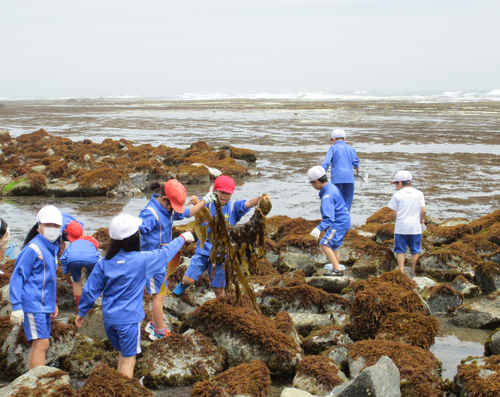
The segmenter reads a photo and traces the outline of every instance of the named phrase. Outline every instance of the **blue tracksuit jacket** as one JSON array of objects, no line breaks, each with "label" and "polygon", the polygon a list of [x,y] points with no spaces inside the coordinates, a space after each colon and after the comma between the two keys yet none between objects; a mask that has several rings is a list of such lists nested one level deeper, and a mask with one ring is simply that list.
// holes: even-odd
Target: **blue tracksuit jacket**
[{"label": "blue tracksuit jacket", "polygon": [[[144,221],[140,227],[141,241],[141,251],[150,251],[158,248],[164,245],[169,244],[172,240],[172,229],[173,221],[191,217],[190,216],[190,210],[186,208],[184,213],[180,214],[173,211],[170,213],[155,199],[160,196],[157,194],[153,194],[150,200],[144,209],[140,212],[139,217]],[[149,208],[154,209],[155,213],[154,213]],[[156,219],[155,212],[156,214],[159,220]]]},{"label": "blue tracksuit jacket", "polygon": [[82,267],[92,267],[99,261],[100,257],[99,252],[96,248],[91,242],[86,240],[80,239],[81,240],[76,240],[67,247],[62,255],[60,259],[62,266],[62,270],[64,274],[69,273],[68,265],[72,263],[74,264],[76,263]]},{"label": "blue tracksuit jacket", "polygon": [[171,260],[183,245],[185,241],[183,237],[178,237],[167,246],[151,251],[140,251],[126,252],[122,250],[114,257],[108,261],[104,256],[94,268],[85,285],[79,305],[79,316],[85,316],[92,307],[96,299],[103,293],[102,307],[103,311],[103,320],[105,324],[130,324],[137,323],[143,320],[145,316],[143,305],[144,287],[147,281]]},{"label": "blue tracksuit jacket", "polygon": [[330,182],[334,184],[341,183],[354,183],[354,177],[353,168],[359,168],[359,161],[356,155],[356,150],[352,147],[345,143],[345,141],[338,141],[330,147],[321,166],[327,171],[331,165],[331,178]]},{"label": "blue tracksuit jacket", "polygon": [[59,242],[52,243],[39,234],[20,252],[17,258],[14,269],[10,279],[9,293],[13,311],[22,309],[26,313],[54,313],[56,304],[57,282],[56,274],[57,266],[56,260],[59,247]]},{"label": "blue tracksuit jacket", "polygon": [[319,196],[321,200],[321,209],[322,221],[317,228],[321,231],[327,230],[329,228],[340,230],[349,229],[351,226],[351,219],[343,198],[338,188],[331,183],[327,183],[319,192]]},{"label": "blue tracksuit jacket", "polygon": [[[223,208],[222,206],[222,211],[225,217],[226,221],[228,221],[230,225],[236,225],[247,212],[251,211],[245,207],[246,200],[240,200],[238,201],[229,201]],[[210,251],[212,247],[208,237],[203,247],[200,246],[202,242],[198,241],[195,253],[206,255],[210,255]],[[206,205],[207,208],[209,208],[211,214],[213,217],[216,211],[215,204],[211,203]],[[210,231],[209,228],[207,235],[209,235]]]}]

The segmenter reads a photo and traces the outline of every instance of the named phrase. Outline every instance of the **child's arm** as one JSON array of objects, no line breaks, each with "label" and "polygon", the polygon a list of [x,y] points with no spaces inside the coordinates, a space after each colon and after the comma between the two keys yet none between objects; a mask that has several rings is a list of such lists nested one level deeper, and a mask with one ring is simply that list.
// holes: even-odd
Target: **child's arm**
[{"label": "child's arm", "polygon": [[329,170],[328,169],[330,166],[332,162],[333,156],[333,146],[331,146],[327,152],[327,153],[323,162],[321,165],[325,170],[325,172]]},{"label": "child's arm", "polygon": [[262,195],[260,195],[250,200],[245,202],[245,206],[247,210],[248,209],[255,207],[262,198]]},{"label": "child's arm", "polygon": [[360,173],[359,163],[359,159],[357,157],[356,151],[353,147],[353,151],[354,157],[352,164],[354,169],[355,168],[357,171],[357,173]]},{"label": "child's arm", "polygon": [[322,199],[322,220],[318,226],[316,227],[320,232],[325,230],[329,227],[333,225],[335,221],[335,211],[334,202],[333,204],[328,195]]},{"label": "child's arm", "polygon": [[140,213],[138,217],[142,219],[142,223],[139,228],[140,228],[140,233],[143,234],[148,234],[155,227],[156,221],[155,214],[154,216],[153,212],[146,208],[147,209],[143,209]]},{"label": "child's arm", "polygon": [[142,255],[147,255],[146,262],[146,278],[149,279],[165,267],[165,264],[168,264],[182,247],[185,242],[193,242],[194,240],[192,233],[188,232],[185,232],[175,239],[170,243],[162,248],[151,251],[145,252],[141,252]]},{"label": "child's arm", "polygon": [[22,293],[25,282],[31,274],[34,265],[38,257],[35,251],[27,246],[26,248],[21,251],[16,260],[15,267],[10,279],[9,289],[10,299],[12,307],[12,311],[22,310]]}]

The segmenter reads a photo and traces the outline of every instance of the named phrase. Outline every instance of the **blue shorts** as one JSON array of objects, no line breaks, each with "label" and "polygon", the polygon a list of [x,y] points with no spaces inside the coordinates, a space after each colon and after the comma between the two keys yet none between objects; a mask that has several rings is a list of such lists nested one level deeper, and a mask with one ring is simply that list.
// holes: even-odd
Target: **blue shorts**
[{"label": "blue shorts", "polygon": [[[161,288],[166,276],[166,268],[164,268],[164,269],[157,273],[147,281],[146,285],[147,293],[151,295],[152,294],[156,294],[160,292]],[[168,286],[168,282],[167,281],[166,286],[167,287]]]},{"label": "blue shorts", "polygon": [[95,263],[90,264],[87,262],[81,262],[75,261],[67,264],[69,265],[67,266],[73,280],[73,281],[78,282],[81,278],[81,272],[83,267],[87,268],[88,272],[87,277],[89,276],[95,266]]},{"label": "blue shorts", "polygon": [[24,313],[24,321],[22,324],[24,330],[28,341],[38,339],[46,339],[50,338],[51,330],[51,313]]},{"label": "blue shorts", "polygon": [[137,323],[116,325],[117,324],[104,324],[106,333],[114,349],[121,352],[122,357],[131,357],[141,353],[141,322]]},{"label": "blue shorts", "polygon": [[411,235],[395,234],[394,245],[394,253],[406,253],[406,249],[409,245],[410,254],[415,254],[420,253],[421,249],[420,247],[422,234]]},{"label": "blue shorts", "polygon": [[343,243],[345,236],[349,229],[336,230],[334,234],[332,236],[333,229],[330,228],[325,231],[325,233],[324,237],[320,240],[320,245],[324,245],[329,247],[330,248],[334,251],[338,250],[338,249]]},{"label": "blue shorts", "polygon": [[210,284],[212,288],[221,288],[225,287],[225,273],[223,264],[216,264],[215,271],[215,276],[212,280],[211,273],[212,267],[209,256],[196,253],[192,258],[188,268],[184,275],[196,281],[197,281],[204,272],[208,270],[209,276],[211,280],[211,284]]}]

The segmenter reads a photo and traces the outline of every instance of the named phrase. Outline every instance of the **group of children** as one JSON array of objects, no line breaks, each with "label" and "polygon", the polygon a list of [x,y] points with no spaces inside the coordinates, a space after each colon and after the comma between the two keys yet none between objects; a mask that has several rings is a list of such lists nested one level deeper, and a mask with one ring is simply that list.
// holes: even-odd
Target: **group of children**
[{"label": "group of children", "polygon": [[[56,268],[60,261],[65,279],[72,287],[78,314],[75,320],[76,326],[81,327],[89,310],[93,307],[95,300],[102,294],[102,313],[106,332],[114,348],[119,352],[118,371],[132,378],[136,355],[141,352],[141,323],[145,316],[143,305],[144,286],[152,298],[152,318],[145,328],[153,341],[169,335],[163,320],[163,298],[160,289],[166,277],[167,265],[186,243],[195,241],[192,232],[186,232],[172,240],[172,223],[193,216],[205,206],[213,217],[216,210],[214,202],[219,198],[226,221],[233,226],[263,198],[258,196],[249,200],[231,201],[236,184],[229,176],[220,176],[214,180],[213,192],[202,197],[190,196],[191,208],[186,208],[187,193],[183,185],[176,179],[168,180],[162,188],[164,194],[154,194],[138,217],[126,214],[119,215],[112,220],[109,229],[109,242],[102,259],[99,254],[99,244],[93,237],[85,236],[83,224],[50,204],[38,211],[36,223],[27,235],[23,248],[17,259],[10,281],[10,297],[12,305],[11,323],[23,326],[27,339],[33,341],[29,357],[29,369],[44,364],[50,336],[51,320],[57,316],[56,293],[57,287]],[[349,211],[354,189],[350,179],[341,175],[348,169],[353,179],[353,166],[359,173],[359,163],[354,149],[345,144],[345,132],[335,130],[331,138],[336,140],[322,166],[312,167],[307,174],[307,180],[320,193],[322,222],[310,233],[315,239],[319,239],[321,232],[325,232],[319,245],[333,265],[332,276],[343,276],[339,261],[339,249],[351,224]],[[397,212],[396,232],[404,237],[396,238],[396,248],[406,252],[406,244],[410,244],[412,255],[420,239],[406,237],[416,231],[414,219],[410,217],[417,205],[425,209],[424,197],[407,188],[412,175],[397,173],[394,183],[398,190],[389,206]],[[181,282],[172,292],[179,296],[207,270],[216,298],[224,296],[225,278],[223,263],[216,263],[214,276],[210,259],[211,243],[208,239],[202,246],[199,240],[195,252]],[[81,268],[87,268],[89,275],[83,291],[81,284]],[[326,171],[332,165],[332,181],[339,181],[342,190],[327,180]],[[403,252],[401,270],[405,264]],[[424,222],[421,213],[418,222]]]}]

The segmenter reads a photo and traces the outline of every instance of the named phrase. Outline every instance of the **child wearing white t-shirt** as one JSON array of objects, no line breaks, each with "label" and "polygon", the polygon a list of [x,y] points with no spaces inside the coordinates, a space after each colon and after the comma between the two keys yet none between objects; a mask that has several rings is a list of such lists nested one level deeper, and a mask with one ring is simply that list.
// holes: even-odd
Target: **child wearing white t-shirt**
[{"label": "child wearing white t-shirt", "polygon": [[411,187],[412,175],[407,171],[399,171],[395,176],[393,182],[397,190],[390,201],[389,206],[393,211],[396,217],[394,247],[394,251],[397,255],[397,261],[400,272],[404,272],[404,263],[407,246],[410,249],[412,270],[410,276],[415,276],[417,263],[420,251],[420,247],[422,232],[422,225],[425,219],[426,211],[424,196],[422,192]]}]

